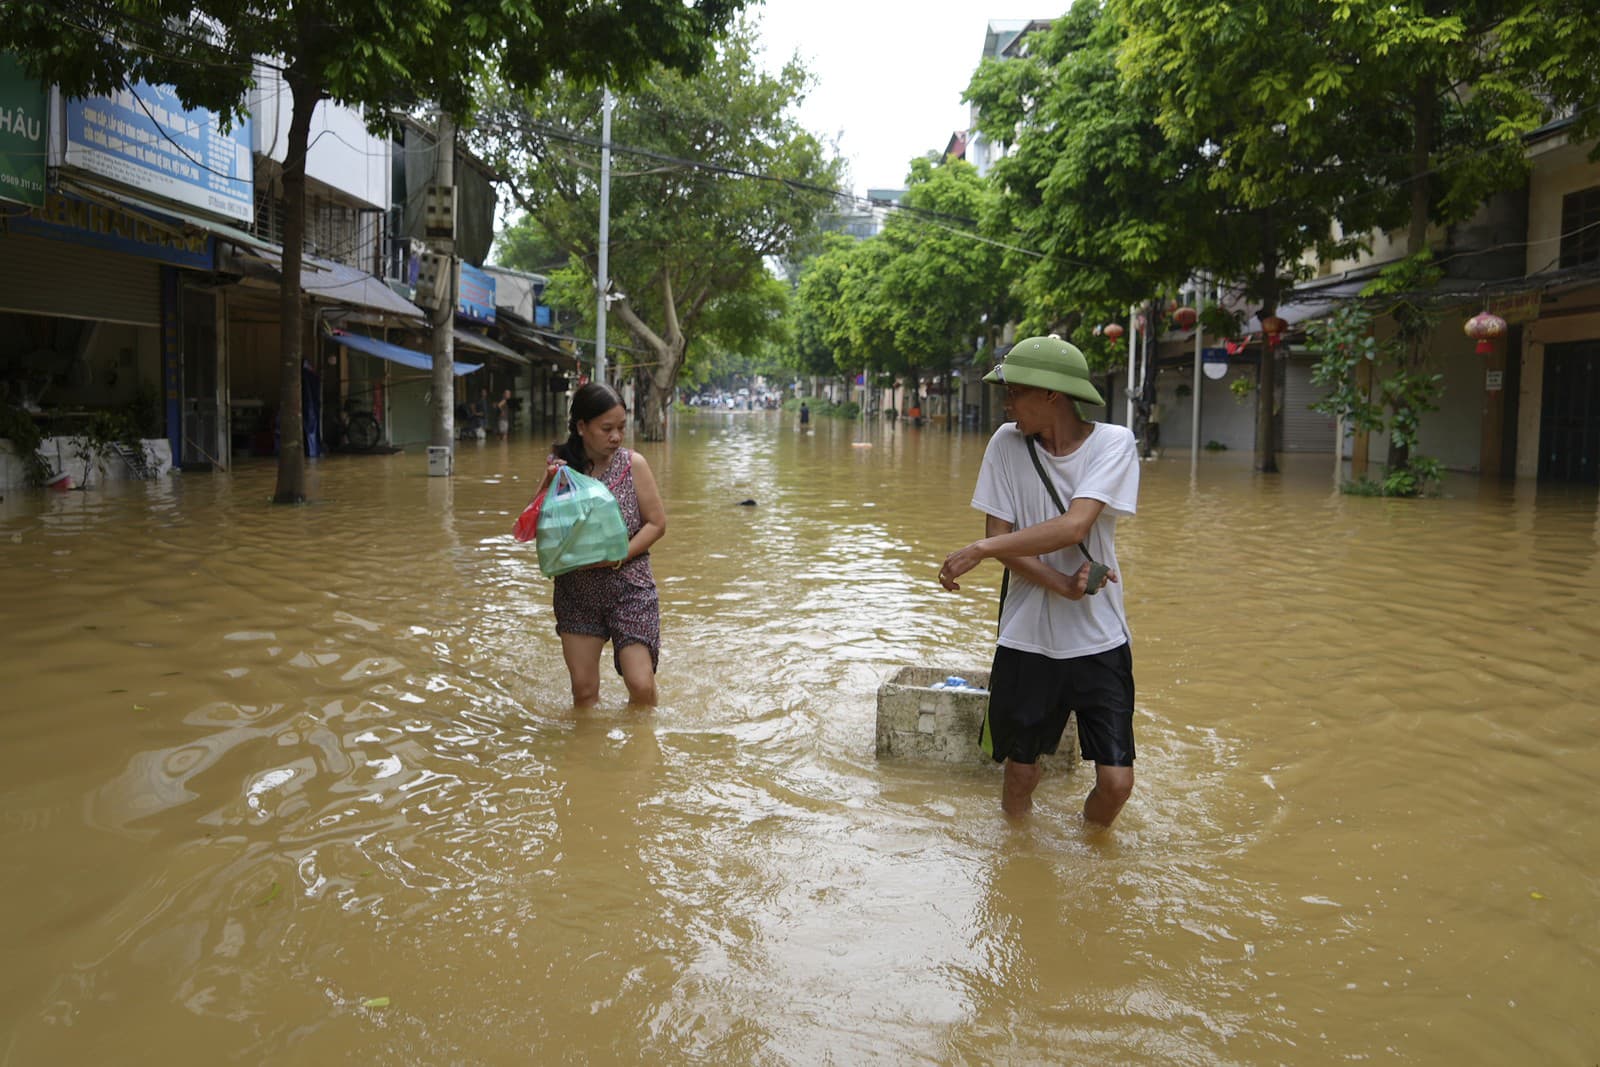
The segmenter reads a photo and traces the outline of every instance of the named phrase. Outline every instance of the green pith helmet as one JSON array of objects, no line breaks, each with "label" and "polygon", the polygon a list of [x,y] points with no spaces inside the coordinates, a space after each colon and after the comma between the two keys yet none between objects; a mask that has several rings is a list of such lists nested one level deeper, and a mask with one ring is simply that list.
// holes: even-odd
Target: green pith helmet
[{"label": "green pith helmet", "polygon": [[1060,393],[1098,405],[1104,405],[1104,400],[1091,381],[1086,359],[1079,349],[1057,336],[1028,337],[1012,347],[1001,364],[983,378],[985,382],[1030,386]]}]

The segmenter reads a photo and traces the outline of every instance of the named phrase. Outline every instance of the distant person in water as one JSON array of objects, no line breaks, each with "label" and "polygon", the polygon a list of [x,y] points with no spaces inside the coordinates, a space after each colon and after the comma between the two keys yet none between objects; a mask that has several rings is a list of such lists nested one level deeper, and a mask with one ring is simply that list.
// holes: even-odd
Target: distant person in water
[{"label": "distant person in water", "polygon": [[497,412],[497,431],[501,439],[505,440],[509,435],[510,411],[512,392],[508,389],[503,391],[502,397],[494,404]]},{"label": "distant person in water", "polygon": [[808,428],[810,419],[810,410],[808,404],[803,400],[799,409],[799,424],[803,432]]},{"label": "distant person in water", "polygon": [[644,457],[622,445],[628,413],[619,396],[606,385],[592,382],[578,389],[571,404],[568,439],[554,444],[539,491],[543,493],[562,464],[602,481],[617,499],[630,538],[627,556],[621,563],[601,563],[554,578],[554,614],[576,707],[593,706],[599,699],[601,654],[608,640],[612,643],[615,669],[623,678],[632,704],[654,706],[657,701],[656,675],[660,648],[659,600],[648,551],[666,532],[666,512],[653,474]]},{"label": "distant person in water", "polygon": [[958,590],[957,579],[986,558],[999,559],[1007,568],[982,746],[1004,769],[1002,808],[1013,819],[1028,814],[1040,775],[1038,756],[1055,752],[1070,713],[1075,713],[1082,756],[1095,762],[1095,783],[1082,810],[1086,823],[1109,827],[1129,797],[1134,783],[1134,685],[1130,644],[1114,544],[1116,518],[1135,514],[1140,473],[1134,436],[1127,428],[1083,419],[1077,403],[1105,403],[1091,382],[1083,354],[1054,336],[1021,340],[985,380],[1005,385],[1008,421],[995,432],[984,455],[971,505],[986,514],[986,537],[947,556],[938,577],[945,589]]}]

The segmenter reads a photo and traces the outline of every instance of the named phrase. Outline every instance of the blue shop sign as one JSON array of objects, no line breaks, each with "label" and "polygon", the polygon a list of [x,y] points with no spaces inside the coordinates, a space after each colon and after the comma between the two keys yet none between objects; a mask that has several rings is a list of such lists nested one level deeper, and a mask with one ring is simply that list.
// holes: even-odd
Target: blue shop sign
[{"label": "blue shop sign", "polygon": [[159,223],[160,216],[150,217],[98,203],[49,193],[43,207],[21,213],[5,215],[0,221],[5,232],[51,239],[193,269],[212,270],[215,263],[215,241],[209,234],[185,235],[183,223],[174,220],[170,226]]},{"label": "blue shop sign", "polygon": [[67,134],[65,164],[217,215],[249,223],[254,213],[251,123],[247,117],[223,133],[220,115],[202,108],[183,109],[173,88],[138,81],[110,95],[68,100],[64,106]]},{"label": "blue shop sign", "polygon": [[457,313],[461,316],[474,321],[495,322],[495,306],[496,284],[495,279],[484,271],[464,262],[460,266],[460,277]]}]

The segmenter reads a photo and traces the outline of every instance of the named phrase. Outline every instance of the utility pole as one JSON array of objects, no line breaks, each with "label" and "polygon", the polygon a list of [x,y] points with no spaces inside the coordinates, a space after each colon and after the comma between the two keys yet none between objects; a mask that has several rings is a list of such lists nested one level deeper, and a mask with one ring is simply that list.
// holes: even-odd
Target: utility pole
[{"label": "utility pole", "polygon": [[612,106],[614,101],[607,87],[602,92],[602,126],[597,281],[598,283],[595,364],[595,380],[604,384],[607,372],[606,338],[609,282],[608,271],[609,218]]},{"label": "utility pole", "polygon": [[[454,184],[455,124],[451,115],[440,113],[437,125],[437,154],[434,185],[428,189],[425,210],[425,235],[430,246],[430,257],[437,275],[432,292],[430,351],[432,359],[432,446],[450,449],[453,460],[454,426],[454,321],[457,298],[456,260],[454,256],[456,190]],[[448,474],[453,464],[447,462],[444,470],[438,470],[430,455],[430,474]]]}]

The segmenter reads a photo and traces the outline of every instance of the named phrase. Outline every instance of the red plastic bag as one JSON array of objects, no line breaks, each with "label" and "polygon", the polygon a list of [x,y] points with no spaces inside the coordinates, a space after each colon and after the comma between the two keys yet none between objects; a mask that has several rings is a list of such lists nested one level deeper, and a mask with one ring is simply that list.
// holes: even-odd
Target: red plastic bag
[{"label": "red plastic bag", "polygon": [[514,539],[519,542],[527,542],[535,539],[539,515],[547,490],[540,492],[536,498],[524,510],[514,524],[513,533]]}]

